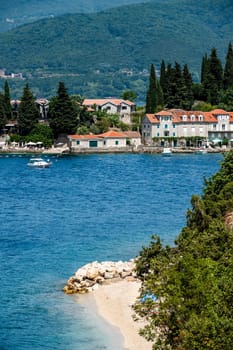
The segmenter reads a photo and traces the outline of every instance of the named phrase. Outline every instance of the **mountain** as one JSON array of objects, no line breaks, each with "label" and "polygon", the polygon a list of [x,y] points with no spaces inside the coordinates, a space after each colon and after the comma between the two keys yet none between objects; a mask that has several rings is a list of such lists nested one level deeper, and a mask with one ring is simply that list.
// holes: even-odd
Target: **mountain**
[{"label": "mountain", "polygon": [[1,1],[0,24],[0,32],[2,32],[15,28],[16,26],[31,22],[33,22],[42,18],[47,18],[56,16],[64,14],[79,13],[88,13],[101,11],[110,8],[130,4],[143,2],[143,0],[72,0],[68,1],[64,0],[11,0],[7,1],[3,0]]},{"label": "mountain", "polygon": [[77,93],[81,92],[90,97],[109,96],[119,94],[124,89],[132,88],[141,95],[145,94],[147,72],[152,62],[158,68],[163,58],[167,64],[177,61],[181,64],[187,63],[196,79],[199,77],[201,60],[205,53],[209,54],[212,47],[216,47],[219,57],[224,61],[228,43],[232,40],[233,24],[231,16],[233,5],[231,0],[220,1],[216,0],[214,7],[211,0],[204,0],[200,3],[192,0],[154,0],[148,3],[128,5],[92,14],[81,14],[65,15],[53,18],[40,20],[34,23],[21,26],[6,33],[0,33],[0,59],[1,65],[11,71],[21,71],[26,77],[30,77],[32,83],[40,90],[39,86],[44,85],[42,90],[44,94],[49,94],[49,86],[52,80],[55,82],[59,80],[67,81],[72,92]]}]

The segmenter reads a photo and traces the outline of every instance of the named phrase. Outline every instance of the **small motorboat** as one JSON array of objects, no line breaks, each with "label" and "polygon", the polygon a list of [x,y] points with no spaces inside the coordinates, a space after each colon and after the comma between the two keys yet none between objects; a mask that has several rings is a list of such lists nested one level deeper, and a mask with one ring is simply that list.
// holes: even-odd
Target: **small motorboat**
[{"label": "small motorboat", "polygon": [[171,148],[164,148],[162,152],[162,155],[165,156],[171,156],[172,155],[172,151]]},{"label": "small motorboat", "polygon": [[45,160],[42,158],[31,158],[28,163],[29,168],[30,167],[39,168],[46,168],[50,167],[51,163],[52,164],[49,160]]}]

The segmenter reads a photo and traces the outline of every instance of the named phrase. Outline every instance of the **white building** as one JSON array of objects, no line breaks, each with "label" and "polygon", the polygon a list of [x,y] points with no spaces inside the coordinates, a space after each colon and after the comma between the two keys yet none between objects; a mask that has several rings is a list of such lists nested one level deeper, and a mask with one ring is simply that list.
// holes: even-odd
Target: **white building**
[{"label": "white building", "polygon": [[108,99],[84,99],[83,103],[82,104],[87,107],[91,108],[94,111],[104,111],[108,113],[109,114],[118,114],[120,118],[121,121],[127,124],[131,124],[131,114],[136,111],[136,107],[135,103],[127,100],[126,100],[110,98]]},{"label": "white building", "polygon": [[109,131],[107,132],[102,134],[96,135],[91,134],[87,135],[79,135],[77,134],[68,136],[70,150],[74,151],[89,149],[117,149],[124,148],[127,146],[126,139],[127,141],[127,137],[123,132]]},{"label": "white building", "polygon": [[144,144],[152,145],[155,139],[173,139],[173,143],[181,138],[196,138],[205,139],[210,141],[216,139],[216,138],[221,140],[228,139],[228,140],[233,139],[233,112],[227,112],[221,109],[217,109],[210,112],[194,111],[187,111],[176,109],[169,110],[164,110],[154,114],[146,114],[142,120],[142,139]]}]

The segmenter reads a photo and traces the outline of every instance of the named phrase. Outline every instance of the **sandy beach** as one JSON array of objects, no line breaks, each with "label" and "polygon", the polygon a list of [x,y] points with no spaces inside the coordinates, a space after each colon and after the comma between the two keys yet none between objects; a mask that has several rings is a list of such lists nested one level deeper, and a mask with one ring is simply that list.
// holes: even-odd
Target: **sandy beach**
[{"label": "sandy beach", "polygon": [[95,300],[98,312],[107,322],[114,326],[119,328],[121,333],[124,338],[124,350],[152,350],[152,343],[147,342],[145,339],[138,334],[138,330],[142,327],[142,323],[138,322],[134,322],[132,318],[133,311],[131,307],[138,295],[138,291],[140,287],[140,283],[135,281],[133,282],[124,280],[122,281],[101,286],[96,290],[92,292]]}]

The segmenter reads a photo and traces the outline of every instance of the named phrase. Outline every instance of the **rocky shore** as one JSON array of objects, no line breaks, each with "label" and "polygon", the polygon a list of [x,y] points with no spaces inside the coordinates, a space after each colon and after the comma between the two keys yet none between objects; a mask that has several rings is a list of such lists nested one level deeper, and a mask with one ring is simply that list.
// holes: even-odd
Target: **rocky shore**
[{"label": "rocky shore", "polygon": [[120,261],[116,262],[111,261],[99,262],[96,261],[85,265],[77,270],[74,275],[69,278],[63,290],[67,294],[72,294],[77,293],[82,294],[87,293],[96,289],[99,285],[108,284],[111,282],[115,282],[123,280],[132,281],[136,281],[135,268],[135,262],[132,258],[132,260],[125,262]]}]

